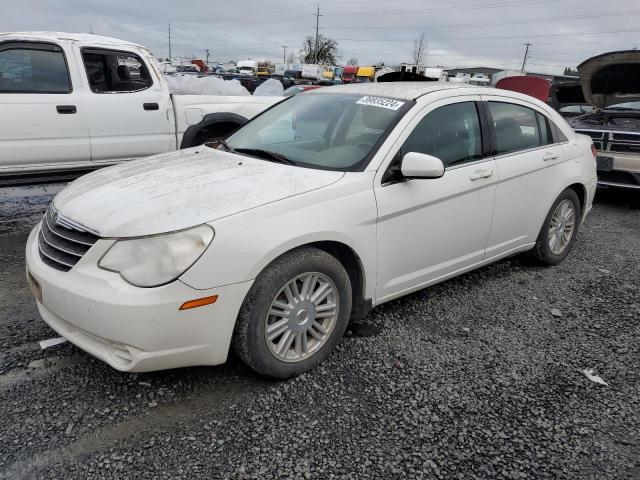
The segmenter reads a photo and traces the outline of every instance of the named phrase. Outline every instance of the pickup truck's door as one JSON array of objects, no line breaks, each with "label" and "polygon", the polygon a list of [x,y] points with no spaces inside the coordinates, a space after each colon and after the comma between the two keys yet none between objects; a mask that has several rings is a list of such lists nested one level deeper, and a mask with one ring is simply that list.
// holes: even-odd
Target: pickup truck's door
[{"label": "pickup truck's door", "polygon": [[131,159],[169,151],[176,145],[173,130],[173,112],[169,93],[157,76],[156,70],[147,66],[142,58],[134,52],[89,48],[81,48],[81,55],[91,92],[88,98],[91,108],[88,114],[91,144],[92,160],[96,162],[111,162]]},{"label": "pickup truck's door", "polygon": [[89,164],[91,155],[90,151],[86,109],[82,103],[80,80],[73,69],[68,68],[66,52],[58,45],[50,43],[12,41],[0,43],[0,172],[13,172],[30,169],[61,168],[77,166],[82,163]]}]

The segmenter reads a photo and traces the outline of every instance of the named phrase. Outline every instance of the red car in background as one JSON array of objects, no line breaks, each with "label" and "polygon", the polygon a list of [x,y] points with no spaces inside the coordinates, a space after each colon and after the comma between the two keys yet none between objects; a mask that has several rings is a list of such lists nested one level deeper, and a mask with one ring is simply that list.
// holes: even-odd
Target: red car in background
[{"label": "red car in background", "polygon": [[552,82],[546,78],[533,76],[511,76],[499,80],[494,87],[498,88],[513,91],[529,95],[545,103],[547,103],[549,99]]}]

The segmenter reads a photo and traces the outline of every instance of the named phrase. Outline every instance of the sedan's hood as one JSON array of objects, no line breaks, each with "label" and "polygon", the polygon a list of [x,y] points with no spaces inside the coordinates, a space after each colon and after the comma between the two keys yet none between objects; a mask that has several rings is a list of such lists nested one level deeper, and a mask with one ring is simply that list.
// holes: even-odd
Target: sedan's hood
[{"label": "sedan's hood", "polygon": [[593,57],[580,64],[578,68],[584,96],[587,102],[595,107],[602,108],[618,103],[640,101],[640,50],[612,52]]},{"label": "sedan's hood", "polygon": [[339,180],[344,174],[340,172],[318,170],[273,163],[267,161],[215,150],[203,146],[142,159],[100,170],[76,180],[55,197],[54,204],[60,214],[103,237],[129,237],[155,234],[183,229],[327,186]]}]

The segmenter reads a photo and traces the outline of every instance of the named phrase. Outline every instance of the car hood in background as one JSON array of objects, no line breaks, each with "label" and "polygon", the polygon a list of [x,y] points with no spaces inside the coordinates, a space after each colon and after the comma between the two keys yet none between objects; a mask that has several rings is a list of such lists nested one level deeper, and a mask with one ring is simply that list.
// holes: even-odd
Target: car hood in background
[{"label": "car hood in background", "polygon": [[55,197],[54,204],[60,214],[103,237],[131,237],[156,234],[183,229],[327,186],[339,180],[345,173],[290,166],[216,150],[202,146],[190,149],[154,156],[99,170],[76,180]]},{"label": "car hood in background", "polygon": [[595,107],[602,108],[618,103],[640,101],[640,51],[631,50],[606,53],[589,59],[581,63],[578,67],[583,92],[586,101]]}]

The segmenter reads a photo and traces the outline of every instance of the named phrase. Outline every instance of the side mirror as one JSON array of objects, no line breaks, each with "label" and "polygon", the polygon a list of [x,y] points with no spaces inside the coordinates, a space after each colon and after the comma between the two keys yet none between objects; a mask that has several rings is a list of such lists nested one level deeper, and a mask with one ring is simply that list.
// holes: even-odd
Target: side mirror
[{"label": "side mirror", "polygon": [[439,178],[443,176],[445,169],[442,161],[438,158],[430,155],[414,152],[409,152],[403,156],[401,167],[401,172],[404,178],[413,178],[417,179],[422,178]]}]

